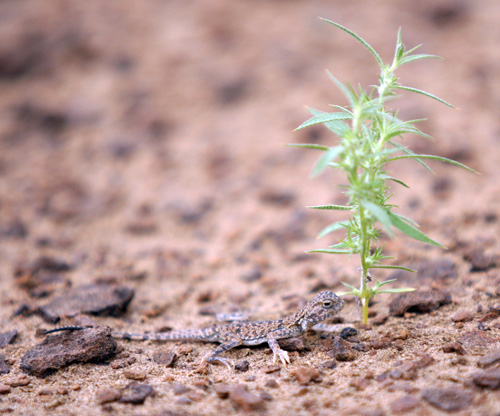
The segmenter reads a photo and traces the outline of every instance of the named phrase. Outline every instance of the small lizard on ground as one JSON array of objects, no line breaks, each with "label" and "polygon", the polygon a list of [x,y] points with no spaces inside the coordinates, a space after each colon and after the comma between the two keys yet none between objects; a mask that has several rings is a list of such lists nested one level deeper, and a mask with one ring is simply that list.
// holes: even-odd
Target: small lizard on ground
[{"label": "small lizard on ground", "polygon": [[[291,363],[288,353],[280,348],[277,340],[285,338],[297,337],[309,330],[314,329],[315,325],[332,317],[344,306],[344,301],[331,291],[323,291],[318,294],[299,311],[285,318],[268,321],[244,322],[236,322],[224,325],[202,329],[174,331],[162,333],[136,334],[124,332],[113,332],[112,337],[133,340],[173,341],[186,340],[209,342],[217,342],[221,344],[203,358],[210,363],[218,361],[230,367],[228,359],[219,357],[219,354],[241,345],[258,345],[267,342],[273,353],[273,362],[279,358],[283,364]],[[84,329],[80,327],[64,327],[48,331],[46,333],[54,332],[65,329],[71,330]]]}]

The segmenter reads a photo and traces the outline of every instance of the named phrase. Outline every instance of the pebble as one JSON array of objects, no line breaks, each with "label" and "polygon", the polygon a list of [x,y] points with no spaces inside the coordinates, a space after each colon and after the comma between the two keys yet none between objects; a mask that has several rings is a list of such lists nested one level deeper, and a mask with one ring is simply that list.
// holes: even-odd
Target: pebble
[{"label": "pebble", "polygon": [[467,322],[472,321],[474,317],[474,313],[467,311],[463,310],[465,311],[460,311],[453,315],[451,319],[455,322]]},{"label": "pebble", "polygon": [[96,395],[96,401],[101,405],[119,400],[121,397],[121,393],[118,389],[112,388],[104,388],[106,389],[99,390]]},{"label": "pebble", "polygon": [[246,360],[242,360],[244,361],[240,361],[235,364],[235,370],[242,372],[245,372],[249,370],[249,362]]},{"label": "pebble", "polygon": [[12,330],[0,334],[0,348],[3,348],[12,343],[18,334],[18,330]]},{"label": "pebble", "polygon": [[252,411],[263,410],[265,407],[265,401],[261,396],[249,391],[247,387],[243,385],[235,385],[231,390],[229,394],[229,398],[235,407],[247,412]]},{"label": "pebble", "polygon": [[410,311],[422,313],[428,313],[437,309],[443,305],[451,302],[451,297],[449,293],[444,291],[423,290],[421,291],[417,291],[399,294],[394,297],[389,304],[389,310],[392,315],[399,316],[403,315],[407,312]]},{"label": "pebble", "polygon": [[136,362],[136,358],[134,357],[128,357],[114,360],[110,363],[110,367],[113,369],[119,369],[127,367],[132,364]]},{"label": "pebble", "polygon": [[292,370],[290,373],[296,380],[300,385],[307,385],[314,381],[320,381],[320,375],[319,371],[315,368],[311,367],[299,367],[299,368]]},{"label": "pebble", "polygon": [[352,361],[356,359],[356,355],[349,343],[344,340],[339,336],[333,336],[323,341],[323,346],[329,350],[328,355],[338,361]]},{"label": "pebble", "polygon": [[6,357],[1,354],[0,355],[0,375],[9,373],[10,371],[10,366],[6,363],[5,358]]},{"label": "pebble", "polygon": [[221,399],[227,399],[232,388],[232,386],[226,383],[219,383],[214,385],[214,390],[217,396]]},{"label": "pebble", "polygon": [[500,368],[496,367],[498,368],[493,368],[485,370],[480,372],[476,372],[471,375],[473,381],[475,385],[482,388],[493,389],[497,390],[500,389]]},{"label": "pebble", "polygon": [[355,336],[359,333],[358,332],[355,328],[351,327],[348,327],[341,330],[340,336],[342,339],[346,339],[350,337]]},{"label": "pebble", "polygon": [[397,413],[405,413],[413,409],[418,406],[420,402],[419,401],[415,396],[409,395],[405,395],[392,402],[391,404],[391,408],[392,412]]},{"label": "pebble", "polygon": [[451,388],[436,388],[424,389],[422,392],[422,398],[435,407],[442,410],[451,412],[463,409],[470,405],[472,398],[471,394],[458,387]]},{"label": "pebble", "polygon": [[475,247],[467,251],[464,255],[464,259],[471,263],[471,272],[484,271],[496,265],[498,260],[498,257],[494,255],[486,255],[483,247]]},{"label": "pebble", "polygon": [[473,354],[482,354],[487,347],[492,344],[496,344],[498,341],[487,334],[483,331],[477,330],[472,330],[465,333],[456,340],[470,353]]},{"label": "pebble", "polygon": [[118,400],[123,403],[139,404],[143,404],[146,398],[154,395],[155,393],[152,387],[147,384],[133,382],[126,386],[122,393],[122,397]]},{"label": "pebble", "polygon": [[153,360],[155,363],[163,365],[167,367],[173,367],[174,364],[178,357],[176,353],[169,349],[158,349],[153,355]]},{"label": "pebble", "polygon": [[444,353],[455,353],[459,355],[464,355],[467,353],[466,352],[462,345],[458,342],[454,341],[455,342],[451,342],[444,344],[442,348]]},{"label": "pebble", "polygon": [[5,384],[0,384],[0,395],[7,394],[11,392],[11,391],[10,387]]},{"label": "pebble", "polygon": [[279,386],[279,385],[275,380],[271,379],[267,381],[264,386],[268,388],[278,388]]},{"label": "pebble", "polygon": [[281,369],[282,368],[278,365],[270,365],[265,367],[264,367],[262,371],[267,374],[268,374],[280,371]]},{"label": "pebble", "polygon": [[138,369],[127,369],[125,370],[124,370],[123,374],[125,378],[138,381],[142,381],[146,379],[147,378],[147,374],[144,370]]},{"label": "pebble", "polygon": [[22,358],[20,366],[22,370],[28,374],[43,377],[56,370],[62,367],[73,363],[100,362],[107,360],[114,355],[117,347],[117,343],[111,336],[111,328],[99,327],[101,328],[88,328],[77,331],[67,331],[56,334],[58,335],[47,336],[43,342],[28,350]]},{"label": "pebble", "polygon": [[287,351],[302,351],[305,349],[305,345],[303,340],[304,339],[296,337],[292,337],[294,338],[288,338],[279,340],[278,342],[281,348]]},{"label": "pebble", "polygon": [[172,385],[172,390],[175,395],[181,395],[186,393],[190,391],[191,390],[188,386],[181,384],[176,384]]},{"label": "pebble", "polygon": [[500,349],[496,349],[492,351],[491,351],[482,357],[477,361],[477,365],[482,368],[485,368],[497,363],[498,362],[500,362]]}]

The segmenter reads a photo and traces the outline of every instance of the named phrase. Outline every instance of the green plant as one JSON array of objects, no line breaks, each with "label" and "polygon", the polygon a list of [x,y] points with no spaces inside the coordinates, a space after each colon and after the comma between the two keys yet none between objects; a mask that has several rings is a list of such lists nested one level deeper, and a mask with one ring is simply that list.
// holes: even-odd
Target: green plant
[{"label": "green plant", "polygon": [[395,90],[404,90],[421,94],[436,100],[450,107],[450,104],[430,93],[400,84],[395,72],[401,65],[425,58],[437,58],[432,55],[414,53],[418,46],[407,51],[401,39],[401,31],[398,32],[394,59],[390,65],[384,64],[379,54],[361,37],[338,23],[322,19],[346,32],[362,44],[374,57],[380,67],[379,85],[372,86],[368,93],[360,85],[357,90],[348,84],[344,85],[331,74],[327,74],[349,100],[348,107],[333,105],[335,112],[323,112],[311,109],[312,117],[296,129],[300,129],[322,123],[340,139],[336,145],[331,147],[315,144],[291,144],[295,146],[323,151],[312,171],[312,176],[316,176],[329,167],[341,170],[345,174],[348,184],[343,187],[348,198],[348,205],[322,205],[309,207],[314,209],[347,211],[351,214],[348,220],[334,223],[325,228],[318,238],[343,228],[347,234],[343,240],[328,248],[308,251],[315,253],[359,255],[361,267],[360,289],[344,283],[351,291],[344,293],[359,296],[362,306],[363,323],[367,324],[369,299],[380,293],[397,293],[415,290],[411,288],[398,288],[388,289],[383,287],[396,279],[375,283],[374,287],[369,286],[371,269],[398,269],[414,271],[402,266],[382,264],[383,260],[392,259],[383,255],[383,246],[372,250],[372,245],[381,235],[381,230],[375,226],[378,221],[389,236],[394,236],[394,227],[416,240],[443,247],[440,243],[425,235],[412,220],[393,212],[394,205],[389,204],[389,181],[409,188],[402,180],[392,177],[386,169],[386,163],[406,159],[413,159],[432,172],[431,168],[422,160],[429,159],[447,162],[475,172],[461,163],[436,155],[416,154],[396,140],[406,134],[414,134],[429,139],[433,139],[415,126],[419,120],[401,121],[387,103],[396,97]]}]

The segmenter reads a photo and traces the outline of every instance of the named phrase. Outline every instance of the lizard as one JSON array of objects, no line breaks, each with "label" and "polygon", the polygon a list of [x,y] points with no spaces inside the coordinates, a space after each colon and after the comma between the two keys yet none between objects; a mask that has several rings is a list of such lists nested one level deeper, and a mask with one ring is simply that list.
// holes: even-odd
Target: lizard
[{"label": "lizard", "polygon": [[[241,345],[251,346],[267,343],[273,352],[273,363],[279,358],[284,365],[291,363],[288,353],[280,348],[277,340],[299,336],[315,327],[321,329],[320,323],[333,316],[344,307],[344,301],[331,291],[323,291],[319,293],[302,308],[297,312],[282,319],[248,322],[235,322],[224,325],[199,329],[191,329],[158,333],[148,333],[140,334],[124,332],[111,332],[114,338],[131,340],[174,341],[186,340],[208,342],[216,342],[221,343],[202,359],[212,363],[218,361],[230,368],[230,360],[218,356],[222,353]],[[74,326],[68,326],[45,331],[45,334],[59,331],[84,329],[84,327]]]}]

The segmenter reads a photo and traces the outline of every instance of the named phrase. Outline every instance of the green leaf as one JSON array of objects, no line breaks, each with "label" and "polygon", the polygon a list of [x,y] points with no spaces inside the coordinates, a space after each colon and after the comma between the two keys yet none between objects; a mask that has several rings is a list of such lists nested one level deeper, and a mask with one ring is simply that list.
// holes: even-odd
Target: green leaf
[{"label": "green leaf", "polygon": [[356,94],[351,86],[347,86],[340,82],[332,73],[327,70],[326,71],[326,72],[329,77],[337,86],[343,93],[348,99],[351,106],[354,108],[358,102],[358,98]]},{"label": "green leaf", "polygon": [[341,282],[342,284],[350,289],[354,292],[358,292],[359,290],[353,286],[344,282]]},{"label": "green leaf", "polygon": [[383,293],[400,293],[411,292],[417,290],[414,288],[395,288],[391,289],[387,289],[379,291],[377,291],[378,294]]},{"label": "green leaf", "polygon": [[391,237],[395,235],[392,229],[392,225],[391,220],[386,209],[367,200],[363,199],[361,204],[381,223],[387,232]]},{"label": "green leaf", "polygon": [[302,143],[297,144],[291,143],[293,144],[286,144],[287,146],[303,148],[312,149],[317,150],[326,151],[330,148],[329,147],[316,144],[312,144]]},{"label": "green leaf", "polygon": [[420,94],[428,97],[438,101],[452,108],[456,108],[454,106],[442,99],[438,97],[433,94],[427,92],[416,88],[399,85],[395,85],[394,88],[408,91]]},{"label": "green leaf", "polygon": [[403,186],[403,187],[410,188],[407,184],[400,180],[396,178],[388,176],[385,176],[385,179],[390,180],[399,184]]},{"label": "green leaf", "polygon": [[332,25],[333,25],[349,34],[357,40],[370,51],[370,52],[374,57],[381,68],[384,67],[383,61],[379,55],[371,45],[358,35],[352,31],[341,25],[328,19],[322,18],[320,19]]},{"label": "green leaf", "polygon": [[395,269],[404,270],[410,272],[415,272],[415,270],[405,267],[401,266],[389,265],[375,265],[377,266],[373,266],[370,268],[379,269]]},{"label": "green leaf", "polygon": [[350,250],[344,250],[326,249],[316,249],[312,250],[306,251],[306,253],[317,253],[336,254],[352,254],[352,251]]},{"label": "green leaf", "polygon": [[406,155],[398,156],[391,158],[387,159],[387,162],[404,159],[425,159],[436,160],[455,165],[467,170],[473,173],[478,173],[478,172],[459,162],[444,157],[433,155],[415,154]]},{"label": "green leaf", "polygon": [[327,165],[336,158],[343,150],[343,146],[334,146],[336,147],[331,147],[325,152],[320,156],[313,168],[310,175],[311,177],[315,177],[322,173],[325,168],[329,166]]},{"label": "green leaf", "polygon": [[325,123],[337,120],[341,120],[352,119],[351,115],[344,113],[339,112],[335,113],[324,113],[316,115],[309,119],[294,130],[297,130],[313,125]]},{"label": "green leaf", "polygon": [[[408,155],[415,155],[415,153],[413,152],[405,146],[402,145],[393,141],[389,140],[388,142],[393,146],[397,148],[402,151]],[[415,160],[431,173],[435,172],[424,162],[417,158]]]},{"label": "green leaf", "polygon": [[435,59],[441,59],[441,57],[435,55],[425,54],[414,54],[416,55],[411,55],[404,57],[398,61],[400,66],[407,63],[417,60],[430,58]]},{"label": "green leaf", "polygon": [[348,223],[344,222],[336,222],[331,224],[326,227],[319,233],[317,237],[318,239],[323,237],[330,233],[331,233],[340,229],[345,228]]},{"label": "green leaf", "polygon": [[[323,124],[331,131],[340,137],[345,137],[346,134],[349,130],[349,126],[341,120],[337,120],[333,121],[325,122]],[[324,112],[310,108],[308,108],[309,112],[310,112],[314,115],[325,114],[330,114],[325,112]]]},{"label": "green leaf", "polygon": [[414,239],[433,245],[444,248],[444,246],[438,242],[432,239],[416,228],[410,225],[404,221],[395,213],[389,212],[389,216],[393,225],[405,234]]},{"label": "green leaf", "polygon": [[327,210],[341,210],[345,211],[348,210],[352,210],[353,207],[351,206],[333,205],[329,204],[331,205],[321,205],[309,206],[307,207],[312,209]]}]

